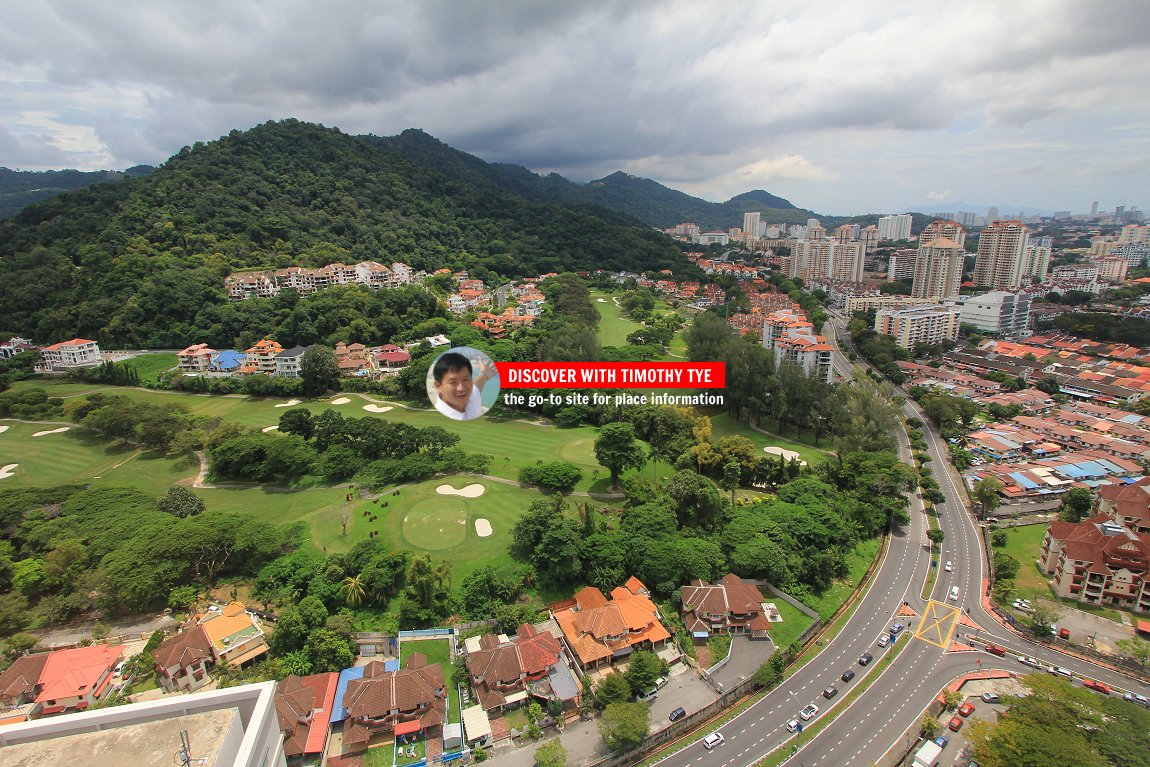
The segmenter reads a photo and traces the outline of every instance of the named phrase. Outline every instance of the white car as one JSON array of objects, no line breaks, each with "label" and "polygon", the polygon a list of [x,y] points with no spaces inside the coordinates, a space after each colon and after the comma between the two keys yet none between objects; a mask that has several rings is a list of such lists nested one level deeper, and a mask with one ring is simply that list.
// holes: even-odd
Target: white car
[{"label": "white car", "polygon": [[880,636],[876,643],[878,647],[885,648],[889,643],[889,636],[885,634]]},{"label": "white car", "polygon": [[806,722],[816,716],[819,710],[818,706],[812,703],[804,707],[800,712],[800,717]]},{"label": "white car", "polygon": [[702,741],[705,748],[710,750],[722,744],[725,740],[721,732],[715,731],[706,736]]},{"label": "white car", "polygon": [[951,572],[953,571],[953,567],[952,562],[948,560],[948,561],[945,562],[944,569],[947,572]]},{"label": "white car", "polygon": [[1033,657],[1029,656],[1020,656],[1016,659],[1022,664],[1030,666],[1034,668],[1041,668],[1043,667],[1040,661]]},{"label": "white car", "polygon": [[797,731],[799,726],[798,720],[792,719],[787,722],[786,727],[787,731],[793,733]]},{"label": "white car", "polygon": [[1033,612],[1033,608],[1029,600],[1019,599],[1012,603],[1012,608],[1025,612]]},{"label": "white car", "polygon": [[1070,670],[1063,667],[1052,665],[1047,669],[1049,673],[1063,676],[1069,679],[1073,679],[1073,674]]}]

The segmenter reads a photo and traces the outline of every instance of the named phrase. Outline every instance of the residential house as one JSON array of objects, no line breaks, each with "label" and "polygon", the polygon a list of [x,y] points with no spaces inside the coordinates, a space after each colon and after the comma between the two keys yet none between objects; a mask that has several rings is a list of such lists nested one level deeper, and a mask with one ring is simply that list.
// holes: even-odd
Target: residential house
[{"label": "residential house", "polygon": [[718,584],[710,585],[698,579],[692,580],[691,585],[681,588],[681,600],[684,625],[695,639],[706,639],[713,635],[732,634],[748,634],[755,639],[768,639],[770,627],[763,596],[755,584],[744,581],[735,574],[727,574]]},{"label": "residential house", "polygon": [[43,369],[55,372],[98,366],[102,361],[101,353],[97,342],[90,340],[77,338],[71,340],[57,343],[41,349],[40,354],[39,366]]},{"label": "residential house", "polygon": [[223,350],[214,355],[211,360],[208,368],[208,372],[213,373],[221,373],[230,374],[239,371],[246,361],[246,355],[235,350]]},{"label": "residential house", "polygon": [[335,673],[323,673],[300,677],[291,674],[276,684],[274,702],[279,728],[284,737],[283,748],[289,764],[308,762],[317,764],[325,751],[329,734],[329,718],[333,708],[339,675]]},{"label": "residential house", "polygon": [[375,738],[389,738],[421,732],[427,737],[437,736],[447,719],[446,707],[447,697],[444,674],[439,665],[428,665],[426,656],[414,652],[408,659],[404,668],[388,672],[381,661],[371,661],[364,668],[362,678],[349,680],[341,704],[347,711],[343,732],[343,743],[352,751],[362,751]]},{"label": "residential house", "polygon": [[370,366],[366,348],[363,344],[353,343],[349,345],[339,342],[335,347],[334,352],[342,375],[349,376],[363,376]]},{"label": "residential house", "polygon": [[1150,614],[1150,533],[1132,531],[1103,513],[1079,523],[1056,521],[1049,524],[1043,544],[1041,563],[1059,596],[1088,604],[1109,606]]},{"label": "residential house", "polygon": [[1122,526],[1139,533],[1150,533],[1150,478],[1142,477],[1130,484],[1101,486],[1095,492],[1094,507],[1096,513],[1104,514]]},{"label": "residential house", "polygon": [[502,635],[488,634],[468,640],[467,664],[471,684],[484,710],[501,710],[521,704],[531,696],[544,700],[577,701],[581,688],[563,661],[563,653],[561,641],[549,632],[540,630],[529,624],[521,625],[512,639]]},{"label": "residential house", "polygon": [[152,651],[157,680],[164,689],[169,692],[181,691],[192,692],[206,685],[210,680],[208,670],[215,664],[216,658],[211,640],[201,624],[193,622],[178,634],[168,637]]},{"label": "residential house", "polygon": [[210,368],[212,360],[218,353],[205,343],[199,343],[190,346],[177,353],[178,359],[178,369],[183,372],[194,373],[204,373]]},{"label": "residential house", "polygon": [[29,340],[18,337],[11,337],[8,341],[0,345],[0,359],[9,359],[20,353],[28,351],[35,351],[40,348],[34,344]]},{"label": "residential house", "polygon": [[596,587],[586,587],[575,594],[573,599],[552,606],[551,613],[561,628],[564,640],[574,656],[581,670],[590,670],[626,657],[638,649],[658,649],[668,645],[671,635],[661,622],[661,617],[645,586],[636,578],[631,576],[624,587],[613,588],[610,600]]},{"label": "residential house", "polygon": [[246,358],[245,363],[236,371],[242,374],[253,374],[276,375],[276,357],[283,351],[283,347],[275,341],[264,339],[245,351]]},{"label": "residential house", "polygon": [[409,365],[411,360],[410,353],[393,344],[387,344],[373,351],[372,359],[375,369],[386,375],[393,375]]},{"label": "residential house", "polygon": [[217,663],[238,666],[242,666],[266,655],[268,648],[263,630],[254,618],[247,613],[244,604],[233,602],[220,609],[214,605],[198,617],[199,622],[211,643]]},{"label": "residential house", "polygon": [[32,703],[38,704],[45,715],[86,709],[108,696],[113,688],[113,671],[124,652],[124,646],[93,645],[84,647],[40,653],[19,658],[0,677],[0,700],[9,705]]},{"label": "residential house", "polygon": [[283,350],[275,355],[275,375],[279,376],[296,378],[300,377],[301,362],[304,355],[312,346],[305,347],[296,345],[298,346]]}]

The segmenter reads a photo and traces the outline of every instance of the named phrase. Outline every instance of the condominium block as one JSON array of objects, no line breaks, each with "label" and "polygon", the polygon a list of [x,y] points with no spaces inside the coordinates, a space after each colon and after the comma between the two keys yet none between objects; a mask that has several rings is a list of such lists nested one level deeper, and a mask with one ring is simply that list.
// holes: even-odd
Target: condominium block
[{"label": "condominium block", "polygon": [[937,219],[929,224],[920,232],[919,241],[921,246],[939,239],[946,239],[952,241],[960,248],[965,248],[966,229],[956,221],[944,219]]},{"label": "condominium block", "polygon": [[911,239],[912,214],[899,214],[880,217],[878,221],[878,235],[880,239],[893,240],[907,240]]},{"label": "condominium block", "polygon": [[1023,270],[1024,254],[1029,241],[1029,232],[1023,222],[1018,220],[995,220],[980,232],[977,258],[973,277],[975,285],[991,288],[995,290],[1009,290],[1019,287],[1023,281]]},{"label": "condominium block", "polygon": [[1036,278],[1040,281],[1044,278],[1049,268],[1051,257],[1051,248],[1029,244],[1024,250],[1021,268],[1021,274],[1020,278],[1023,283],[1027,282],[1029,278]]},{"label": "condominium block", "polygon": [[1007,337],[1029,334],[1030,296],[1024,292],[995,291],[966,298],[962,303],[961,323],[972,325],[985,332],[992,332]]},{"label": "condominium block", "polygon": [[917,344],[936,344],[955,340],[958,335],[961,310],[954,306],[933,304],[922,306],[898,309],[881,309],[876,312],[874,330],[879,333],[893,337],[899,346],[906,349],[911,349]]},{"label": "condominium block", "polygon": [[964,251],[961,245],[951,239],[940,237],[931,241],[921,244],[917,252],[912,287],[912,297],[941,299],[958,296],[964,264]]}]

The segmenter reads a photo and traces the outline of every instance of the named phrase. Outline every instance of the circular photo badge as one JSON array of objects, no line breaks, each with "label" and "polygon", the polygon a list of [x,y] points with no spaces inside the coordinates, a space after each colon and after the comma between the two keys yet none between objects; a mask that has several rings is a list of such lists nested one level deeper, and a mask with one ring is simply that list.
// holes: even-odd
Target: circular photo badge
[{"label": "circular photo badge", "polygon": [[439,355],[428,371],[426,382],[428,397],[433,406],[443,415],[454,420],[470,420],[484,415],[497,401],[500,390],[500,379],[495,364],[486,353],[471,347],[455,347]]}]

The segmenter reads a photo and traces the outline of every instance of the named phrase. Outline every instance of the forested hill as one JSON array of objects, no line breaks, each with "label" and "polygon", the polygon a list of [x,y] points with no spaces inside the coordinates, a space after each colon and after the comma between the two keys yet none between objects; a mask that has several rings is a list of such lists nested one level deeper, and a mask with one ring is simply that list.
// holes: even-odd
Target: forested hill
[{"label": "forested hill", "polygon": [[87,172],[75,170],[23,171],[0,167],[0,219],[9,218],[22,208],[35,202],[53,197],[64,192],[82,188],[98,183],[113,183],[128,177],[147,175],[155,169],[142,165],[122,171],[95,171]]},{"label": "forested hill", "polygon": [[228,273],[240,267],[317,266],[336,261],[398,260],[426,270],[442,267],[505,275],[533,275],[552,271],[606,269],[644,270],[682,267],[687,263],[673,242],[632,218],[591,206],[538,202],[485,179],[478,164],[470,174],[441,172],[367,140],[312,124],[286,119],[181,150],[150,176],[92,186],[31,205],[0,225],[0,316],[6,329],[43,341],[89,336],[109,345],[181,345],[213,323],[204,315],[225,302],[223,282]]}]

